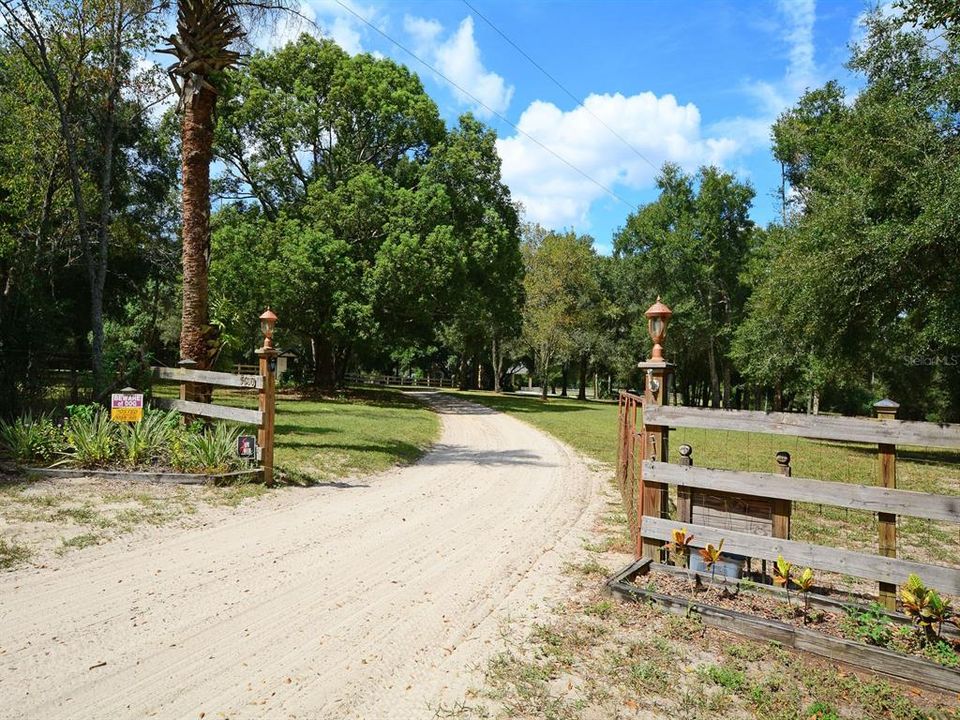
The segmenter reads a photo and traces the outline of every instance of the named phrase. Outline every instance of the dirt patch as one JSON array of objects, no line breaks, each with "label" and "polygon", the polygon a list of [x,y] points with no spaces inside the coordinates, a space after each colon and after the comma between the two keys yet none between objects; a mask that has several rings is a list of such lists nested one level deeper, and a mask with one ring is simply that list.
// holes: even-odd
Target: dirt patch
[{"label": "dirt patch", "polygon": [[224,487],[171,485],[90,478],[32,478],[26,475],[0,474],[0,569],[9,569],[27,563],[43,567],[76,550],[97,545],[152,527],[176,523],[185,527],[210,522],[224,510],[263,496],[268,490],[261,484],[240,484]]}]

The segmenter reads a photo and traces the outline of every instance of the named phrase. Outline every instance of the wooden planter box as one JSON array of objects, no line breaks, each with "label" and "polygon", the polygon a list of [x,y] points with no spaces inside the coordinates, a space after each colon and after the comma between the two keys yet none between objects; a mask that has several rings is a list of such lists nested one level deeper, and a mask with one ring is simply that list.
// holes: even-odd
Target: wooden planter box
[{"label": "wooden planter box", "polygon": [[[683,615],[691,611],[698,613],[706,625],[756,638],[776,641],[785,646],[819,655],[832,660],[845,663],[899,680],[925,686],[935,690],[960,693],[960,670],[945,667],[922,658],[904,655],[882,648],[830,636],[811,630],[711,605],[646,590],[630,582],[634,578],[649,572],[652,564],[648,558],[626,567],[607,581],[607,590],[621,599],[632,601],[652,601],[675,614]],[[892,616],[893,621],[900,622],[898,616]],[[831,601],[836,609],[836,601]]]},{"label": "wooden planter box", "polygon": [[112,480],[173,484],[212,484],[224,482],[235,482],[258,481],[263,480],[263,468],[257,468],[218,474],[198,474],[151,471],[120,471],[89,469],[80,469],[42,468],[30,467],[23,469],[27,474],[53,478],[72,478],[91,477]]}]

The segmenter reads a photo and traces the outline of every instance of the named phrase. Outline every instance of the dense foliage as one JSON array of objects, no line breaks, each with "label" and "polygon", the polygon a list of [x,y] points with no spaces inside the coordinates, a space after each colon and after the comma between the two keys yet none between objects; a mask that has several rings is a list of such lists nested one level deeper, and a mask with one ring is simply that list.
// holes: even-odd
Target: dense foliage
[{"label": "dense foliage", "polygon": [[[613,239],[613,255],[597,255],[590,237],[526,224],[502,181],[493,131],[468,114],[448,128],[415,73],[391,60],[367,54],[349,55],[332,42],[305,35],[272,52],[256,52],[239,66],[225,47],[207,78],[216,85],[212,238],[207,249],[203,193],[191,195],[199,225],[187,234],[180,211],[178,162],[186,119],[157,68],[142,60],[159,39],[169,8],[133,0],[0,0],[0,416],[47,402],[103,397],[112,387],[144,384],[143,369],[152,363],[174,364],[183,352],[181,289],[209,271],[209,325],[205,288],[192,287],[191,346],[201,343],[206,362],[221,369],[252,361],[259,339],[256,317],[268,304],[279,314],[278,343],[295,354],[293,377],[325,389],[344,382],[347,373],[363,371],[454,376],[460,386],[498,389],[534,379],[541,388],[578,386],[581,398],[592,381],[597,394],[640,383],[636,364],[649,347],[643,312],[659,294],[675,310],[665,349],[678,368],[673,396],[678,402],[716,406],[869,412],[870,404],[886,394],[904,404],[900,416],[960,419],[960,86],[960,21],[950,1],[912,0],[871,16],[849,62],[864,84],[854,97],[833,81],[805,93],[772,127],[772,151],[783,170],[783,221],[760,229],[749,219],[754,187],[712,166],[690,172],[668,163],[658,175],[659,198],[630,214]],[[189,233],[191,272],[184,274],[181,250]]]}]

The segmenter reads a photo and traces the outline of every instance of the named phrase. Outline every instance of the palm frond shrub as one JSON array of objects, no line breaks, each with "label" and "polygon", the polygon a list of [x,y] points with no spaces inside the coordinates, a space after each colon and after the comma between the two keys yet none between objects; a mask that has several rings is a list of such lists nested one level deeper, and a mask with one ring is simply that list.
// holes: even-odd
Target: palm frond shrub
[{"label": "palm frond shrub", "polygon": [[49,460],[64,448],[64,440],[62,431],[55,424],[49,415],[40,415],[36,417],[29,413],[10,422],[0,419],[0,452],[18,463],[41,462]]},{"label": "palm frond shrub", "polygon": [[138,423],[121,423],[118,427],[118,459],[127,466],[163,464],[169,456],[174,439],[180,429],[179,414],[175,411],[164,411],[145,408],[143,419]]},{"label": "palm frond shrub", "polygon": [[99,467],[107,464],[114,459],[118,445],[118,429],[116,424],[111,421],[107,412],[98,408],[89,415],[77,415],[68,419],[65,425],[65,434],[68,447],[64,462],[85,467]]},{"label": "palm frond shrub", "polygon": [[221,423],[205,428],[199,432],[188,432],[183,435],[174,458],[174,466],[183,471],[210,473],[221,473],[242,467],[242,461],[236,456],[236,442],[241,430],[233,424]]}]

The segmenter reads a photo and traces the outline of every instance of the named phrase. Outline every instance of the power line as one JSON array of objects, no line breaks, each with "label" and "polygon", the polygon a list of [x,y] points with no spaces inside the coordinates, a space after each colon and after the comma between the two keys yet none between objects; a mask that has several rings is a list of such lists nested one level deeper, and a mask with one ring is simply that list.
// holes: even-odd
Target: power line
[{"label": "power line", "polygon": [[582,108],[613,135],[655,170],[659,171],[658,167],[644,155],[638,149],[591,110],[575,95],[520,47],[491,21],[470,4],[467,0],[461,0],[470,10],[478,16],[519,53],[557,86],[563,92],[575,102],[578,107]]},{"label": "power line", "polygon": [[412,57],[497,118],[534,143],[612,197],[633,210],[638,209],[635,205],[579,168],[539,140],[520,128],[503,115],[487,105],[474,95],[424,60],[411,50],[359,14],[341,0],[334,0],[337,4],[376,32]]}]

